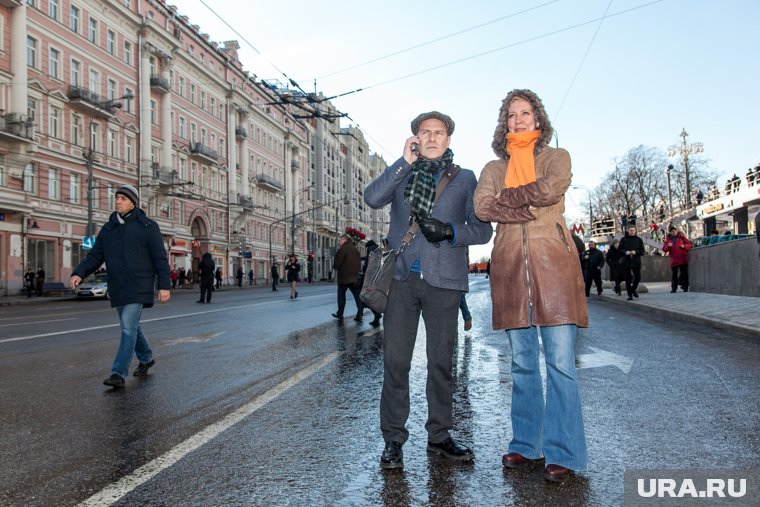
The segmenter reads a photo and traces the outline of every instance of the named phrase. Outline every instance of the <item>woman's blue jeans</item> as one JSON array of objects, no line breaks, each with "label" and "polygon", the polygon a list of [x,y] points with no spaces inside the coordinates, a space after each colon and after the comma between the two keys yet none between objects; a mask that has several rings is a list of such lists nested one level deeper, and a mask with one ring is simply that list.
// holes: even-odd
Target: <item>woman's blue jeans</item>
[{"label": "woman's blue jeans", "polygon": [[116,307],[120,322],[121,335],[120,344],[112,368],[112,372],[118,374],[124,378],[128,377],[128,369],[134,353],[142,364],[149,362],[153,359],[153,354],[148,341],[142,331],[140,324],[141,313],[143,308],[142,304],[138,303],[136,304],[129,304]]},{"label": "woman's blue jeans", "polygon": [[[574,324],[561,326],[519,328],[507,331],[512,350],[512,399],[511,416],[513,436],[508,448],[509,452],[516,452],[530,459],[545,457],[546,464],[557,464],[576,471],[585,469],[588,464],[588,456],[579,391],[577,383],[574,350],[577,328]],[[547,376],[547,389],[545,402],[539,363],[539,331],[543,342]]]}]

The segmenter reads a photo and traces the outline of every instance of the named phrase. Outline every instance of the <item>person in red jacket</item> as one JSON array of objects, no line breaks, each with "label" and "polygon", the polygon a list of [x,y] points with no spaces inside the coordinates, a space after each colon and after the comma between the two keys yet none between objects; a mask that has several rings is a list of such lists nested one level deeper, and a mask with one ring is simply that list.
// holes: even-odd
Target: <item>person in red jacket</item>
[{"label": "person in red jacket", "polygon": [[684,234],[680,232],[676,226],[671,225],[667,236],[664,241],[662,251],[670,255],[670,262],[672,274],[671,285],[671,293],[675,293],[679,284],[684,292],[688,292],[689,283],[688,278],[688,250],[692,248],[693,244]]}]

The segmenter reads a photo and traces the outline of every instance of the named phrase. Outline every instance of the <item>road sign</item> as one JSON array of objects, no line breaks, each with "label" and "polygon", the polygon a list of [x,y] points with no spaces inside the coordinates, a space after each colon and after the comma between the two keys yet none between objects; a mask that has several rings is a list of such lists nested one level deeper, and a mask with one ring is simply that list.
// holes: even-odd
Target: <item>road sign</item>
[{"label": "road sign", "polygon": [[95,237],[93,236],[84,236],[82,239],[82,248],[87,249],[91,249],[94,245],[95,241]]}]

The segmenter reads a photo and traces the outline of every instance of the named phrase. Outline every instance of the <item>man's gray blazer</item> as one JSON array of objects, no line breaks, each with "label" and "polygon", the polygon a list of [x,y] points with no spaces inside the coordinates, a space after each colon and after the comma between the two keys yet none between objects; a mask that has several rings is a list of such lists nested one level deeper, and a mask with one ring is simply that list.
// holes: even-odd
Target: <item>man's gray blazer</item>
[{"label": "man's gray blazer", "polygon": [[[473,195],[478,181],[471,170],[461,169],[454,179],[450,181],[433,207],[431,216],[445,223],[451,223],[455,231],[454,242],[444,241],[437,247],[419,233],[396,261],[394,279],[407,280],[415,259],[419,258],[422,277],[434,287],[468,292],[468,281],[467,246],[487,243],[494,232],[490,223],[480,221],[474,214]],[[391,207],[388,240],[391,247],[397,249],[409,228],[410,206],[404,199],[404,192],[411,175],[411,165],[402,157],[389,167],[366,188],[364,194],[365,202],[372,208],[379,209],[390,203]]]}]

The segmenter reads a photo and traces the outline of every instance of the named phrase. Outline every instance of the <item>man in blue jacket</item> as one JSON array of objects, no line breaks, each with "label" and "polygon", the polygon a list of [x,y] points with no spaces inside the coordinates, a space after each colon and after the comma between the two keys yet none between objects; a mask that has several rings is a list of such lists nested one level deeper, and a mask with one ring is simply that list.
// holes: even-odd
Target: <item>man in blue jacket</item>
[{"label": "man in blue jacket", "polygon": [[156,281],[158,286],[158,299],[162,304],[170,299],[170,270],[159,227],[139,207],[138,191],[132,185],[124,185],[117,190],[115,196],[115,211],[100,231],[92,248],[85,259],[73,270],[69,285],[73,289],[86,277],[106,263],[108,275],[108,290],[112,307],[116,308],[120,320],[121,340],[112,368],[112,373],[103,383],[116,389],[123,387],[133,353],[140,362],[133,375],[139,377],[147,375],[148,369],[154,365],[153,353],[140,325],[140,318],[143,307],[153,307]]},{"label": "man in blue jacket", "polygon": [[[418,220],[421,234],[417,234],[396,260],[394,277],[391,284],[384,321],[384,379],[381,397],[380,415],[385,447],[380,460],[381,468],[403,468],[402,446],[410,435],[405,426],[409,413],[409,374],[420,314],[425,322],[428,372],[427,382],[428,420],[426,424],[428,435],[427,450],[454,460],[465,461],[474,459],[473,451],[452,438],[450,431],[453,427],[452,402],[452,366],[461,296],[468,291],[467,245],[487,243],[493,232],[492,225],[477,220],[473,208],[473,195],[477,182],[473,171],[458,168],[453,162],[453,152],[449,149],[454,123],[451,117],[436,111],[418,115],[411,123],[412,136],[405,141],[403,155],[366,188],[364,195],[366,204],[376,209],[391,205],[388,241],[392,248],[398,249],[413,219]],[[443,176],[452,178],[436,202],[434,197],[436,184]]]}]

